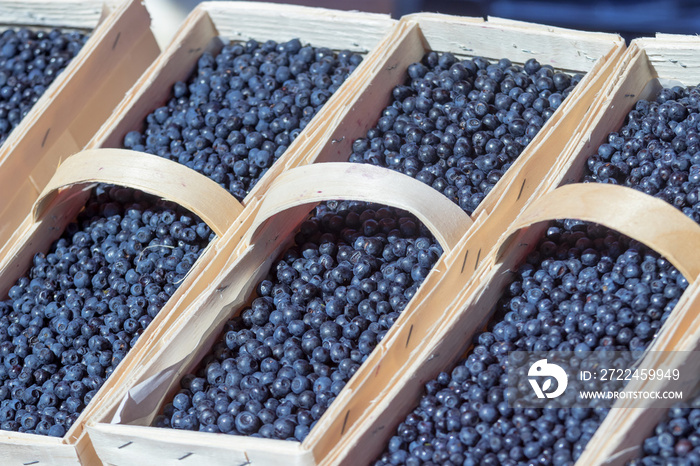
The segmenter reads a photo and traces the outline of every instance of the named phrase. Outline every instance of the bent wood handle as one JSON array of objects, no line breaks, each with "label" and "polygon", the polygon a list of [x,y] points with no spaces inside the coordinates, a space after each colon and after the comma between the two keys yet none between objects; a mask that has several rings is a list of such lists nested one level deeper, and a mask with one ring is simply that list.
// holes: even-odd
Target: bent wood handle
[{"label": "bent wood handle", "polygon": [[107,183],[136,189],[175,202],[198,216],[211,227],[220,238],[243,210],[243,206],[228,192],[214,181],[179,163],[150,154],[120,149],[94,149],[80,152],[64,160],[39,197],[33,208],[33,217],[36,223],[47,214],[49,209],[93,187],[95,183]]},{"label": "bent wood handle", "polygon": [[[365,164],[332,162],[307,165],[288,170],[277,178],[269,188],[264,197],[261,205],[250,229],[249,244],[253,243],[260,233],[265,222],[283,212],[290,216],[288,223],[301,219],[296,215],[306,215],[315,203],[331,200],[355,200],[377,203],[403,209],[415,215],[431,232],[446,252],[451,251],[473,223],[470,217],[459,207],[433,188],[406,175],[388,169]],[[308,206],[307,210],[297,208]]]},{"label": "bent wood handle", "polygon": [[597,223],[613,229],[643,243],[658,252],[675,266],[689,282],[694,282],[700,273],[700,256],[697,252],[697,248],[700,243],[700,227],[693,221],[677,209],[663,201],[630,188],[616,185],[589,183],[577,183],[563,186],[552,191],[534,202],[523,212],[502,236],[497,247],[497,261],[501,262],[502,257],[519,230],[538,223],[558,219],[578,219]]}]

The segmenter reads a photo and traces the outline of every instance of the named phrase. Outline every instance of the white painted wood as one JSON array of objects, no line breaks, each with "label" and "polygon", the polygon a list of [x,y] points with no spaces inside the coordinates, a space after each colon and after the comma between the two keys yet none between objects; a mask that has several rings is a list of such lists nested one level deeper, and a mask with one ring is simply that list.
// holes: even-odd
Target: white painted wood
[{"label": "white painted wood", "polygon": [[610,50],[611,41],[617,41],[616,36],[611,34],[591,33],[520,22],[499,20],[483,22],[477,21],[466,21],[460,17],[426,13],[420,13],[413,15],[407,15],[406,19],[419,21],[423,33],[430,48],[434,50],[446,51],[465,56],[480,56],[491,60],[506,57],[517,63],[523,63],[529,59],[534,58],[557,69],[580,72],[591,70],[598,58]]},{"label": "white painted wood", "polygon": [[388,15],[335,10],[258,2],[210,2],[203,5],[209,12],[220,36],[228,40],[243,40],[265,38],[284,42],[298,37],[302,42],[317,46],[323,46],[338,50],[347,49],[352,51],[369,52],[384,35],[393,22]]},{"label": "white painted wood", "polygon": [[0,4],[0,23],[10,25],[19,25],[53,27],[63,27],[92,30],[97,26],[106,8],[105,2],[100,0],[62,0],[58,1],[46,0],[3,0]]},{"label": "white painted wood", "polygon": [[87,428],[94,445],[98,445],[101,460],[106,464],[138,466],[142,465],[185,466],[225,466],[249,464],[274,466],[278,465],[301,466],[309,466],[315,464],[310,452],[303,450],[298,442],[263,439],[222,434],[212,434],[135,426],[99,424]]}]

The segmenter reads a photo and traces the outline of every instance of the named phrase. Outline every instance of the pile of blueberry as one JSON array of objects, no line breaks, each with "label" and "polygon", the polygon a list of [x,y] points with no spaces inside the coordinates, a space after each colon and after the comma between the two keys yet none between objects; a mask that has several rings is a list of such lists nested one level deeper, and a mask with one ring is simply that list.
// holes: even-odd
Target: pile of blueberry
[{"label": "pile of blueberry", "polygon": [[268,277],[257,285],[257,298],[237,316],[227,322],[222,335],[195,373],[188,374],[181,381],[181,389],[153,422],[155,426],[302,441],[347,382],[391,327],[443,251],[422,224],[413,216],[396,209],[358,202],[332,202],[320,204],[309,220],[303,223],[295,237],[295,243],[274,264]]},{"label": "pile of blueberry", "polygon": [[166,104],[147,116],[145,130],[128,132],[123,141],[125,148],[152,153],[181,163],[209,177],[233,194],[237,199],[242,200],[255,184],[281,155],[361,61],[361,55],[347,51],[335,53],[329,49],[303,46],[297,38],[284,43],[270,41],[260,44],[254,40],[226,45],[216,57],[206,52],[199,60],[196,71],[187,83],[176,82],[172,90],[172,97]]},{"label": "pile of blueberry", "polygon": [[407,83],[394,88],[392,102],[383,111],[376,125],[367,131],[366,138],[354,140],[350,162],[369,163],[389,168],[413,177],[433,187],[471,214],[581,79],[582,75],[571,76],[530,59],[523,66],[515,65],[505,58],[493,64],[482,58],[459,60],[449,53],[428,52],[420,62],[409,65]]},{"label": "pile of blueberry", "polygon": [[545,236],[519,269],[498,304],[487,330],[473,337],[474,346],[467,357],[450,372],[443,372],[425,386],[425,393],[416,409],[403,420],[375,464],[506,465],[530,464],[571,465],[580,455],[607,413],[607,408],[523,408],[512,403],[513,388],[508,388],[507,359],[511,351],[632,351],[644,349],[656,334],[687,286],[687,281],[670,263],[643,245],[602,226],[568,219],[549,227]]},{"label": "pile of blueberry", "polygon": [[585,181],[617,184],[631,187],[664,200],[678,208],[695,221],[700,223],[700,108],[700,87],[674,87],[663,89],[654,101],[640,100],[628,114],[620,131],[610,133],[606,142],[599,147],[597,153],[587,159]]},{"label": "pile of blueberry", "polygon": [[172,204],[129,189],[104,186],[96,189],[76,223],[70,224],[60,239],[55,242],[47,254],[35,254],[31,270],[11,287],[8,299],[0,302],[0,429],[60,437],[65,433],[176,289],[213,235],[208,226],[189,213]]},{"label": "pile of blueberry", "polygon": [[663,465],[694,466],[700,465],[700,398],[696,397],[689,403],[682,402],[675,405],[670,409],[666,419],[655,427],[654,434],[645,440],[643,444],[643,456],[629,462],[628,466],[659,466]]},{"label": "pile of blueberry", "polygon": [[25,28],[16,30],[10,29],[0,33],[0,145],[4,142],[12,129],[16,127],[57,76],[77,54],[89,37],[81,32],[65,32],[55,29],[51,31],[32,31]]}]

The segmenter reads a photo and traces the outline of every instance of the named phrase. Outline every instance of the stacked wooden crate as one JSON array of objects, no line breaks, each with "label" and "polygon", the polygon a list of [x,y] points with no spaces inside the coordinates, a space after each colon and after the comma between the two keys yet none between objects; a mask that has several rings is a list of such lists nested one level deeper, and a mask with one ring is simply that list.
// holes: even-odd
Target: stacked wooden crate
[{"label": "stacked wooden crate", "polygon": [[[74,152],[84,147],[91,149],[67,159],[59,169],[58,141],[50,149],[54,167],[41,172],[47,176],[24,205],[4,214],[13,219],[0,261],[4,292],[26,271],[34,252],[44,251],[84,205],[88,188],[101,181],[131,187],[172,200],[198,214],[218,234],[175,293],[63,440],[13,433],[0,448],[25,465],[37,461],[55,464],[180,464],[197,461],[212,464],[368,464],[382,452],[394,429],[418,401],[426,381],[452,366],[470,346],[472,336],[483,327],[511,276],[506,272],[520,264],[549,220],[566,217],[601,223],[641,241],[662,254],[685,274],[691,284],[650,349],[695,349],[694,309],[698,269],[692,257],[693,242],[667,241],[671,238],[696,238],[698,227],[673,208],[624,188],[594,185],[559,187],[580,180],[586,159],[621,122],[636,100],[659,91],[655,78],[692,84],[695,39],[664,38],[635,41],[626,52],[623,41],[615,35],[574,31],[505,20],[417,14],[394,21],[385,16],[246,2],[201,4],[186,20],[171,43],[146,71],[91,140],[62,145]],[[416,215],[438,240],[445,251],[395,324],[340,393],[303,442],[297,442],[159,429],[149,426],[178,387],[180,376],[196,368],[224,327],[254,297],[256,285],[317,203],[337,199],[363,200],[402,208]],[[508,59],[521,64],[532,58],[561,70],[586,73],[582,80],[470,217],[432,188],[406,176],[381,168],[347,163],[354,142],[374,126],[394,87],[405,82],[406,68],[430,51],[449,52],[460,58]],[[154,156],[118,151],[127,132],[138,129],[148,113],[167,102],[174,82],[187,80],[203,50],[216,51],[224,42],[252,39],[261,41],[299,39],[312,45],[363,52],[366,58],[283,155],[240,203],[214,182],[186,168]],[[646,410],[617,410],[607,418],[579,461],[579,465],[621,460],[648,432],[615,428],[617,422],[630,427]],[[655,215],[648,221],[636,209],[621,217],[618,210],[632,205]],[[657,364],[650,355],[641,363],[648,368]],[[0,166],[0,177],[9,171]]]}]

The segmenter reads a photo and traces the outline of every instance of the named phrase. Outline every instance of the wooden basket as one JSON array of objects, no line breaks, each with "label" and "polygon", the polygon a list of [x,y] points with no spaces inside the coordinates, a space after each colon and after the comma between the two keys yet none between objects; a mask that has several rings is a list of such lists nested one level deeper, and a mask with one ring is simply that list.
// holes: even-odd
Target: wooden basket
[{"label": "wooden basket", "polygon": [[[688,288],[664,326],[658,342],[664,340],[662,336],[675,329],[679,319],[687,319],[694,304],[700,268],[700,260],[691,253],[700,238],[700,227],[676,209],[662,201],[625,187],[594,184],[575,184],[559,188],[531,203],[500,238],[497,246],[482,262],[477,273],[479,279],[471,282],[451,305],[443,317],[444,324],[435,331],[433,339],[391,380],[389,391],[366,415],[323,464],[367,464],[378,457],[386,446],[396,427],[417,404],[424,391],[424,384],[443,371],[449,372],[470,347],[473,335],[485,327],[498,300],[511,280],[511,273],[524,259],[541,235],[550,220],[562,218],[573,218],[599,223],[621,232],[646,244],[664,256],[683,273],[692,285]],[[608,437],[621,425],[606,419],[596,435]],[[581,458],[577,464],[601,464],[591,457]],[[446,293],[448,289],[441,286],[434,291]],[[648,351],[655,350],[657,343],[656,339]],[[586,451],[595,450],[590,443]]]},{"label": "wooden basket", "polygon": [[[545,181],[552,166],[562,154],[578,143],[578,133],[590,107],[594,107],[624,50],[624,44],[618,36],[588,33],[492,18],[487,21],[433,14],[415,14],[402,19],[391,47],[385,50],[383,63],[377,62],[365,92],[356,105],[338,114],[337,128],[319,139],[318,152],[310,152],[309,162],[347,160],[354,137],[362,137],[374,122],[362,120],[362,115],[378,113],[387,103],[391,89],[404,79],[395,70],[405,68],[429,50],[454,53],[458,56],[482,56],[492,59],[508,57],[518,64],[532,58],[565,70],[589,71],[584,78],[505,174],[472,215],[474,223],[459,245],[442,258],[437,273],[428,277],[424,286],[425,296],[416,296],[410,305],[423,310],[387,337],[386,351],[373,353],[348,383],[355,396],[346,403],[333,405],[319,422],[324,428],[312,430],[306,441],[315,445],[315,456],[330,464],[351,451],[362,454],[375,435],[373,431],[365,432],[368,436],[359,440],[354,429],[363,430],[379,412],[375,407],[386,397],[391,397],[391,391],[406,369],[422,361],[435,359],[427,349],[433,338],[439,338],[439,329],[471,291],[471,281],[478,281],[486,269],[480,267],[502,233],[531,200],[542,194],[547,188]],[[370,402],[373,409],[365,409]]]},{"label": "wooden basket", "polygon": [[[82,152],[67,159],[58,169],[41,194],[32,211],[33,225],[32,232],[20,254],[30,260],[36,250],[34,240],[53,230],[62,232],[68,222],[72,221],[84,204],[86,194],[98,183],[107,183],[134,188],[175,202],[192,211],[208,224],[218,236],[227,230],[242,208],[239,203],[215,182],[179,164],[153,155],[114,149],[103,149]],[[16,464],[94,464],[97,460],[84,430],[85,421],[100,402],[107,390],[100,389],[63,438],[52,438],[39,435],[5,432],[0,442],[3,458]],[[3,279],[3,295],[25,269],[16,268],[16,262],[6,262],[0,272]],[[178,291],[154,319],[148,329],[160,327],[182,292]],[[138,356],[149,335],[146,330],[143,343],[139,340],[123,361],[126,368],[130,359]],[[185,290],[194,277],[189,273],[181,285]],[[113,375],[119,376],[120,364]]]},{"label": "wooden basket", "polygon": [[[628,113],[639,99],[653,99],[664,85],[698,85],[700,78],[696,71],[700,58],[698,37],[659,34],[656,38],[634,39],[614,73],[619,77],[606,88],[595,112],[590,114],[586,129],[578,145],[555,168],[549,182],[551,187],[580,179],[588,156],[594,153],[610,132],[619,129]],[[643,440],[651,434],[655,426],[666,414],[666,410],[650,407],[649,400],[619,400],[591,440],[577,464],[621,465],[639,454]],[[690,284],[679,304],[649,348],[650,353],[642,362],[642,367],[678,367],[685,373],[699,373],[698,360],[690,351],[699,351],[698,302],[699,282],[691,279],[697,275],[686,275]],[[692,387],[683,386],[677,381],[632,381],[627,385],[630,390],[685,390],[685,394],[692,394]],[[681,237],[676,240],[687,247],[684,263],[697,259],[696,243],[689,237]],[[680,352],[672,358],[662,352]]]},{"label": "wooden basket", "polygon": [[21,223],[61,161],[84,147],[107,118],[126,92],[157,55],[159,50],[150,28],[150,17],[140,1],[132,0],[117,3],[104,0],[60,0],[54,1],[28,0],[20,2],[6,1],[0,2],[0,29],[24,26],[39,28],[58,27],[91,32],[91,36],[80,51],[47,89],[21,123],[10,134],[0,149],[0,181],[4,202],[1,208],[0,245],[5,245],[15,230]]},{"label": "wooden basket", "polygon": [[[593,153],[611,131],[617,129],[637,100],[654,95],[660,88],[659,80],[693,84],[692,67],[700,57],[697,53],[699,42],[695,37],[662,35],[655,39],[635,39],[610,75],[612,79],[600,89],[600,95],[580,126],[575,130],[579,133],[557,159],[532,197],[540,200],[514,222],[510,233],[526,224],[528,216],[552,210],[547,204],[564,206],[553,218],[575,217],[606,224],[644,242],[672,260],[691,283],[660,333],[650,346],[641,367],[653,368],[662,363],[668,368],[668,361],[657,361],[658,351],[698,351],[699,325],[696,314],[698,287],[695,242],[697,225],[672,207],[659,204],[659,200],[637,193],[633,197],[636,201],[624,197],[627,193],[607,194],[596,203],[588,189],[605,190],[600,184],[571,191],[557,186],[580,180],[587,156]],[[380,447],[366,453],[366,446],[387,441],[395,427],[422,393],[422,384],[455,363],[468,346],[471,335],[484,326],[491,308],[510,279],[507,272],[521,259],[536,239],[542,225],[532,227],[509,239],[507,253],[500,252],[501,261],[493,270],[489,264],[496,263],[496,253],[479,267],[477,246],[488,240],[486,233],[499,234],[489,228],[473,228],[455,252],[463,255],[462,269],[477,268],[476,277],[447,309],[446,326],[436,332],[434,341],[404,369],[402,376],[391,380],[392,390],[382,402],[383,406],[369,413],[354,433],[335,449],[339,453],[331,459],[333,463],[353,464],[370,460],[380,453]],[[634,404],[637,409],[613,409],[590,442],[577,464],[622,464],[638,452],[642,441],[665,414],[665,410]],[[570,206],[569,202],[581,202],[582,196],[592,205],[609,206],[618,203],[618,209],[602,218],[584,215],[585,211]],[[698,371],[697,360],[688,354],[686,359],[674,358],[673,363],[687,371]],[[657,228],[661,222],[682,233],[667,236],[668,243],[661,243]],[[625,215],[624,222],[608,223],[623,212],[629,212],[635,205],[643,207],[639,218]],[[647,384],[640,388],[677,389],[673,384]],[[499,202],[509,206],[515,197],[506,193]],[[653,214],[645,209],[656,204],[661,210]],[[639,389],[641,385],[629,383],[629,390]],[[499,249],[506,247],[506,238],[501,238]],[[618,403],[615,407],[628,407],[633,403]],[[652,223],[640,225],[649,215]],[[665,217],[670,208],[671,217]]]},{"label": "wooden basket", "polygon": [[[254,292],[256,284],[267,274],[272,262],[293,237],[292,233],[319,201],[337,199],[353,199],[376,202],[405,209],[415,214],[432,232],[447,252],[453,249],[472,220],[458,207],[432,188],[407,176],[387,169],[360,164],[334,163],[310,165],[293,169],[279,176],[271,185],[240,246],[244,250],[211,286],[211,292],[201,295],[189,311],[183,312],[179,321],[166,330],[143,359],[142,366],[134,368],[134,377],[128,381],[129,390],[118,407],[113,424],[101,423],[89,428],[91,438],[101,460],[109,464],[133,464],[138,462],[166,464],[176,464],[182,458],[213,464],[235,464],[249,461],[261,464],[314,464],[318,459],[317,444],[312,441],[296,442],[158,429],[147,426],[162,407],[166,397],[179,387],[179,378],[198,364],[219,336],[225,322],[238,313]],[[409,304],[399,319],[372,354],[383,353],[392,333],[416,317],[417,306]],[[349,382],[333,404],[343,406],[354,394]],[[428,279],[419,289],[415,296],[427,294]],[[115,408],[104,404],[105,422]],[[320,420],[316,429],[322,438],[326,432]],[[438,276],[442,267],[439,262],[430,274]]]}]

